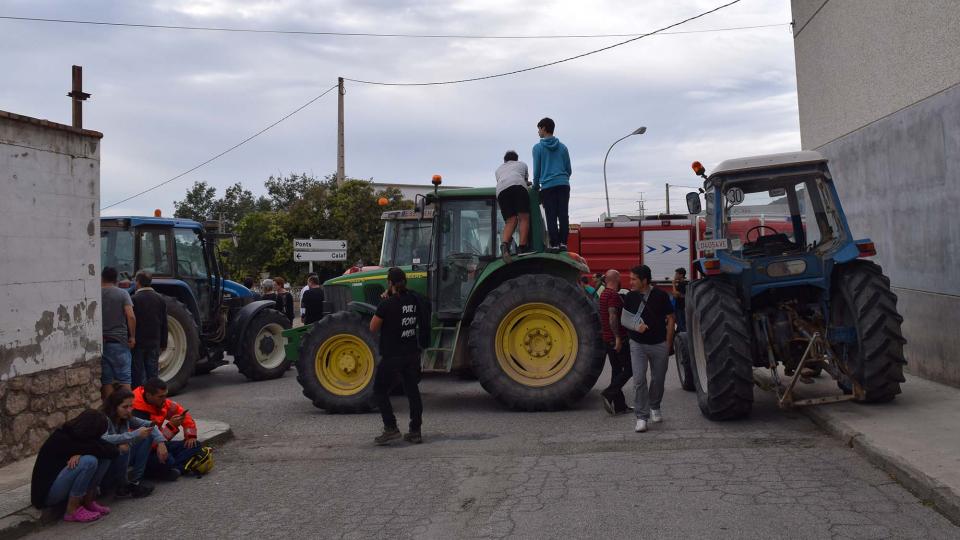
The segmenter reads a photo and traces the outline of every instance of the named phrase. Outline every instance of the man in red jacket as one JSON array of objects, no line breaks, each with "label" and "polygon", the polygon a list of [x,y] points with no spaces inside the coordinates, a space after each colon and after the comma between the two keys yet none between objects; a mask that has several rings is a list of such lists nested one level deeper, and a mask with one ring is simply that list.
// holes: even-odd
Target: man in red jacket
[{"label": "man in red jacket", "polygon": [[[147,466],[148,474],[169,480],[174,480],[182,474],[184,464],[200,450],[197,441],[197,427],[195,421],[181,405],[167,398],[167,385],[161,378],[156,377],[146,380],[143,386],[135,389],[133,407],[135,416],[154,422],[167,441],[168,459],[161,464],[155,453],[151,453]],[[172,440],[182,430],[184,440]]]}]

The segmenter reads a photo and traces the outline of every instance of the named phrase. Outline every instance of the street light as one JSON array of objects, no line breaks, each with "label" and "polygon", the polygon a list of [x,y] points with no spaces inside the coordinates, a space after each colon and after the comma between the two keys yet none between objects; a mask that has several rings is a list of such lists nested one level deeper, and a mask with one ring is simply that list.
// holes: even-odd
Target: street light
[{"label": "street light", "polygon": [[608,192],[606,173],[606,163],[610,152],[615,145],[621,141],[633,135],[642,135],[647,131],[645,126],[637,129],[625,136],[617,140],[612,144],[611,144],[606,153],[603,164],[603,174],[606,198],[607,214],[607,220],[611,219],[610,215],[609,190]]}]

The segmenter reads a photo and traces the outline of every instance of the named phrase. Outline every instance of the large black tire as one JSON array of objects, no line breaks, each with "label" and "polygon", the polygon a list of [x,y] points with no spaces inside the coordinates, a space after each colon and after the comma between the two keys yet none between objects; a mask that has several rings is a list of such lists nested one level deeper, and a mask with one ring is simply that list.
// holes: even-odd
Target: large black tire
[{"label": "large black tire", "polygon": [[835,275],[832,298],[833,326],[856,328],[856,343],[836,345],[837,354],[846,361],[846,368],[865,392],[862,402],[883,402],[890,401],[901,392],[900,383],[905,381],[902,368],[906,363],[903,353],[903,347],[906,342],[902,335],[901,326],[903,319],[896,308],[897,296],[891,291],[889,280],[878,265],[867,261],[856,261],[839,267]]},{"label": "large black tire", "polygon": [[691,355],[689,351],[689,340],[686,332],[678,332],[674,338],[674,354],[676,366],[680,383],[682,389],[688,391],[695,391],[695,383],[693,377],[691,359]]},{"label": "large black tire", "polygon": [[173,395],[181,391],[186,387],[189,377],[194,373],[200,350],[200,342],[199,331],[195,320],[187,307],[175,298],[163,295],[166,304],[168,331],[167,347],[161,354],[159,360],[159,375],[167,384],[168,394]]},{"label": "large black tire", "polygon": [[559,410],[569,407],[584,397],[596,383],[603,369],[605,352],[601,339],[600,321],[596,307],[575,284],[554,276],[540,274],[522,276],[505,281],[490,292],[477,309],[470,327],[469,346],[472,370],[485,390],[507,407],[527,411]]},{"label": "large black tire", "polygon": [[243,334],[243,342],[235,358],[235,362],[240,372],[249,379],[256,381],[273,379],[281,377],[291,365],[292,360],[285,357],[283,331],[291,327],[291,321],[280,312],[273,309],[268,308],[260,311],[250,321]]},{"label": "large black tire", "polygon": [[743,310],[735,288],[731,283],[717,279],[706,278],[690,283],[687,297],[687,312],[689,349],[692,354],[692,372],[699,406],[703,415],[712,420],[731,420],[749,416],[753,401],[753,388],[751,347],[752,335],[747,317]]},{"label": "large black tire", "polygon": [[377,339],[369,330],[369,320],[354,312],[340,311],[326,316],[315,324],[301,339],[297,368],[297,380],[302,387],[303,394],[317,407],[333,413],[362,413],[371,411],[374,407],[373,385],[379,350]]}]

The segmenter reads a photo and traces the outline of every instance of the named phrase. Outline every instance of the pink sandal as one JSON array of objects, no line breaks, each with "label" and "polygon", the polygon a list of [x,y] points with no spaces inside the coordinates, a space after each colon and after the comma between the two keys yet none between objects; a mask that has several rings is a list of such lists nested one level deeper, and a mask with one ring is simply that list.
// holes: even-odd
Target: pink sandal
[{"label": "pink sandal", "polygon": [[110,508],[102,505],[95,501],[91,501],[93,502],[83,506],[88,510],[92,512],[96,512],[102,516],[107,515],[111,512]]},{"label": "pink sandal", "polygon": [[96,512],[92,512],[80,505],[72,514],[65,514],[63,520],[69,522],[78,522],[85,523],[95,521],[100,518],[100,514]]}]

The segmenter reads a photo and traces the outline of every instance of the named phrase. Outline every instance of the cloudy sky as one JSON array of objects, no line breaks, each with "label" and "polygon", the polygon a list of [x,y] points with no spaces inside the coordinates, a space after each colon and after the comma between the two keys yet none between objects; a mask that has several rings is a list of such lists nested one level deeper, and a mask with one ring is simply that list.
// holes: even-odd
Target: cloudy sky
[{"label": "cloudy sky", "polygon": [[[613,213],[635,213],[642,192],[648,212],[664,209],[664,184],[697,185],[688,164],[697,159],[709,166],[728,157],[800,149],[789,0],[743,0],[738,4],[673,30],[684,31],[778,24],[770,28],[654,36],[579,60],[510,77],[449,86],[395,87],[346,85],[346,174],[385,182],[426,183],[437,172],[451,185],[490,186],[505,149],[516,149],[527,162],[537,137],[535,123],[545,115],[557,120],[557,136],[569,147],[573,164],[571,220],[595,221],[604,210],[603,157],[611,142],[643,125],[648,133],[621,141],[610,154],[607,171]],[[625,38],[495,40],[312,36],[213,32],[76,25],[0,20],[0,109],[70,124],[70,65],[84,65],[84,89],[94,95],[84,106],[85,127],[103,132],[101,185],[103,207],[179,174],[262,129],[336,83],[337,76],[397,83],[459,79],[528,67],[609,45]],[[148,1],[0,0],[0,15],[171,25],[322,31],[491,35],[630,34],[653,30],[718,6],[725,0],[633,0],[537,2],[506,0],[167,0]],[[151,193],[104,211],[108,214],[147,214],[159,206],[167,215],[193,181],[204,180],[221,190],[237,181],[259,194],[268,176],[304,172],[324,176],[336,168],[336,92],[332,92],[298,114],[228,155]],[[682,206],[684,188],[671,190],[673,208]]]}]

